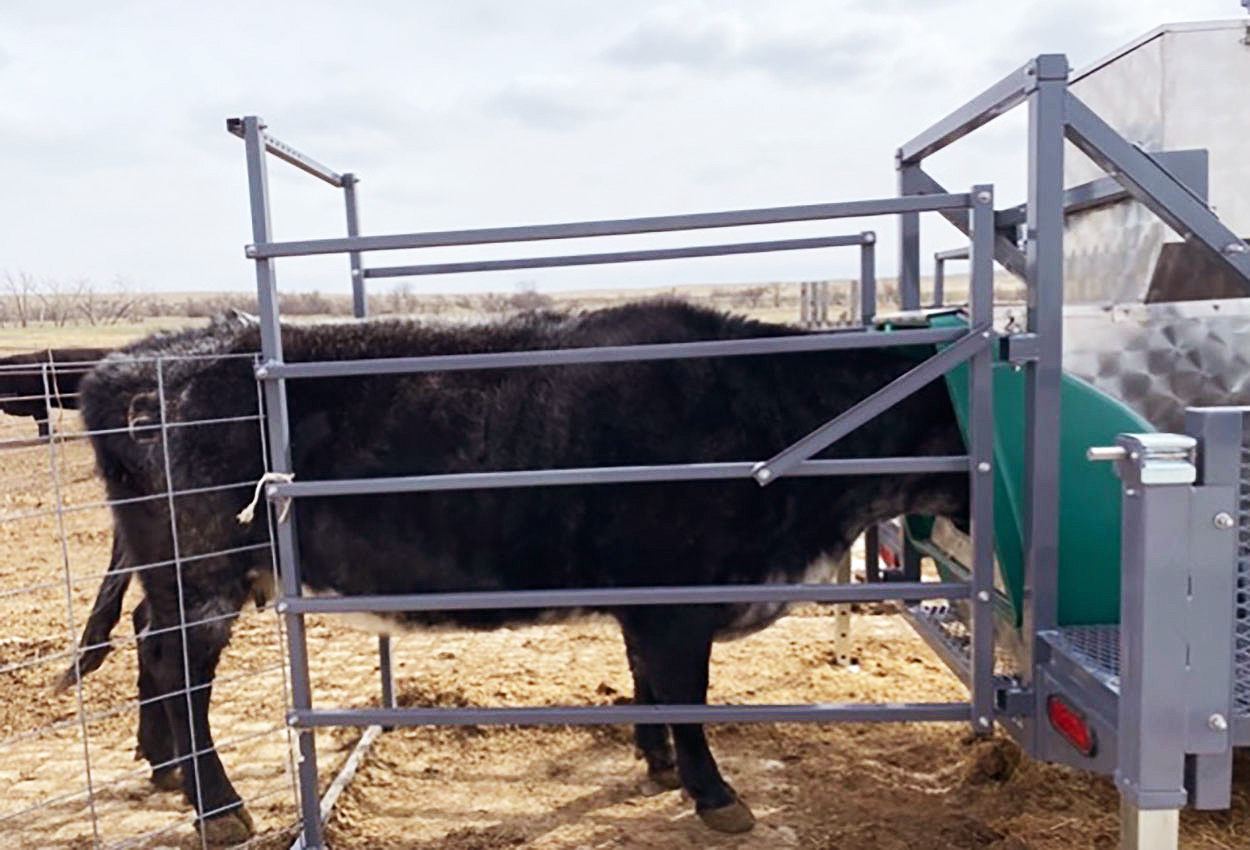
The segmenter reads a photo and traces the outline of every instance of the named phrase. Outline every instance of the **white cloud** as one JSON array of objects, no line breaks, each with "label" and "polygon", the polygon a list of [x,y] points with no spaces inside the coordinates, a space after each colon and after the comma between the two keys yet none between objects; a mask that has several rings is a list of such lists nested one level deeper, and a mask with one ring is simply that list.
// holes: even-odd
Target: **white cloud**
[{"label": "white cloud", "polygon": [[[638,2],[381,0],[347,7],[331,0],[272,3],[232,0],[195,5],[139,0],[113,2],[9,0],[0,5],[0,99],[0,157],[6,164],[6,203],[0,206],[0,268],[104,282],[122,274],[143,288],[249,288],[253,271],[241,256],[249,231],[241,144],[222,129],[226,116],[260,113],[278,136],[334,168],[361,174],[362,221],[369,234],[627,216],[885,196],[894,192],[892,154],[897,145],[1038,52],[1067,50],[1078,67],[1169,18],[1234,17],[1242,12],[1234,0],[1033,0],[1009,5],[993,0],[772,0]],[[773,278],[849,273],[856,263],[851,254],[817,252],[806,255],[528,274],[545,288],[576,282]],[[1017,114],[1000,120],[934,160],[935,173],[953,189],[993,180],[1004,204],[1022,193],[1024,142]],[[344,218],[339,194],[276,161],[271,167],[274,227],[286,239],[341,234]],[[279,277],[286,288],[346,289],[345,259],[280,263]],[[894,268],[890,220],[839,223],[835,232],[873,227],[882,233],[881,270]],[[511,291],[512,277],[482,279]],[[738,236],[712,233],[690,238],[716,241]]]}]

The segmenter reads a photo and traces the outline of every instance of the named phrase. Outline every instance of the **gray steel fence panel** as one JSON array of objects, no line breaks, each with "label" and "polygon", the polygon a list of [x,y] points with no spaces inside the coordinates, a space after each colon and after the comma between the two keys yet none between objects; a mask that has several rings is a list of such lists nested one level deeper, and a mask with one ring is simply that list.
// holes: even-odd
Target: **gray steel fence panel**
[{"label": "gray steel fence panel", "polygon": [[900,599],[961,599],[969,596],[968,585],[962,582],[890,582],[847,585],[799,584],[674,586],[670,587],[615,587],[575,590],[555,589],[406,594],[335,596],[284,598],[278,604],[282,612],[305,613],[332,613],[518,609],[540,607],[569,608],[652,605],[731,604],[793,601],[858,602]]},{"label": "gray steel fence panel", "polygon": [[404,234],[368,237],[323,239],[272,243],[256,243],[245,247],[246,257],[257,259],[347,252],[457,246],[637,234],[810,221],[967,208],[968,196],[955,194],[919,196],[692,214],[613,220]]},{"label": "gray steel fence panel", "polygon": [[324,709],[290,712],[290,722],[299,727],[384,725],[393,727],[431,725],[552,725],[736,723],[846,722],[963,722],[968,720],[968,703],[888,703],[883,704],[777,705],[700,705],[666,704],[591,706],[554,706],[507,708],[420,708],[336,710]]},{"label": "gray steel fence panel", "polygon": [[404,277],[493,271],[608,264],[722,256],[842,247],[860,245],[863,238],[858,234],[845,236],[835,236],[671,248],[570,255],[440,263],[369,268],[363,271],[366,278]]},{"label": "gray steel fence panel", "polygon": [[965,332],[958,329],[916,329],[885,333],[866,331],[835,331],[797,336],[676,343],[668,343],[508,352],[312,362],[278,362],[267,359],[257,367],[257,377],[271,379],[412,373],[560,365],[618,363],[710,357],[740,356],[936,344],[957,341]]}]

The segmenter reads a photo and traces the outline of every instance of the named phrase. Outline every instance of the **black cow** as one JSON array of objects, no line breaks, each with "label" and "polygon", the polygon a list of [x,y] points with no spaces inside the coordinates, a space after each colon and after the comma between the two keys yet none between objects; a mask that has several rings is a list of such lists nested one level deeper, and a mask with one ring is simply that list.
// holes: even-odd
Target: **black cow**
[{"label": "black cow", "polygon": [[[76,409],[78,405],[78,386],[83,376],[97,362],[109,354],[111,349],[89,348],[59,348],[8,356],[0,358],[0,411],[11,416],[29,416],[35,419],[40,437],[49,436],[48,404],[65,409]],[[45,388],[42,365],[52,363]]]},{"label": "black cow", "polygon": [[[820,579],[809,568],[822,553],[836,560],[869,523],[906,512],[965,515],[968,480],[962,473],[828,478],[784,477],[764,489],[751,480],[527,488],[303,499],[295,512],[305,585],[342,594],[779,582]],[[288,381],[293,463],[297,479],[312,480],[519,469],[758,460],[768,457],[915,365],[915,354],[890,349]],[[208,689],[234,617],[269,568],[265,551],[198,557],[267,540],[266,522],[241,523],[235,516],[253,494],[248,487],[178,497],[176,519],[182,580],[166,565],[141,570],[147,632],[140,641],[141,751],[163,780],[175,765],[212,841],[238,840],[251,833],[250,821],[211,744]],[[158,441],[137,439],[126,427],[151,408],[157,383],[153,355],[226,355],[257,350],[256,328],[222,325],[139,343],[105,361],[82,382],[82,410],[111,500],[133,500],[166,490],[165,450],[176,491],[260,477],[266,471],[255,421],[172,428]],[[484,326],[433,326],[401,321],[283,328],[285,357],[294,362],[797,335],[800,329],[756,322],[672,302],[647,302],[572,316],[545,314]],[[785,613],[780,603],[601,608],[620,622],[638,703],[704,703],[711,642],[763,628]],[[754,817],[720,775],[699,725],[639,725],[635,736],[651,778],[664,787],[685,787],[705,824],[728,832],[750,829]],[[839,442],[821,457],[861,457],[964,453],[947,389],[938,380]],[[257,391],[250,358],[201,357],[163,361],[164,418],[178,424],[256,413]],[[168,502],[163,498],[117,503],[113,513],[130,564],[159,564],[173,558]],[[394,616],[398,626],[445,624],[484,629],[551,616],[544,610],[407,613]],[[184,672],[179,601],[185,609],[188,669]],[[187,676],[193,696],[158,697],[182,689]]]}]

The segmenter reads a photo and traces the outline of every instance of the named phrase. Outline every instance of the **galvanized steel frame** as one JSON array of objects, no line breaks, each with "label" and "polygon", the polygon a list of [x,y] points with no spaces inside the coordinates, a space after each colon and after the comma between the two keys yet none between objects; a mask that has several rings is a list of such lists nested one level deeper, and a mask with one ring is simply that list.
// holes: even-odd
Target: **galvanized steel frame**
[{"label": "galvanized steel frame", "polygon": [[[288,242],[272,242],[264,153],[272,152],[308,171],[311,160],[268,136],[259,117],[251,116],[227,123],[246,143],[254,242],[245,251],[256,263],[261,322],[262,359],[255,371],[263,386],[270,441],[270,469],[291,474],[286,380],[307,377],[704,357],[753,356],[799,350],[946,344],[945,348],[879,391],[768,460],[759,463],[674,465],[642,467],[524,471],[340,481],[272,483],[265,488],[269,500],[322,495],[634,481],[688,480],[751,476],[761,487],[784,475],[880,474],[913,471],[969,471],[975,508],[974,537],[978,557],[971,583],[867,583],[856,585],[704,586],[302,598],[296,528],[298,509],[275,527],[282,595],[276,604],[288,627],[293,706],[287,720],[297,729],[304,847],[322,845],[312,728],[325,725],[524,723],[718,722],[964,720],[980,733],[991,730],[995,711],[992,610],[992,494],[992,405],[989,375],[994,342],[992,329],[993,192],[990,186],[974,186],[971,192],[716,213],[525,227]],[[973,223],[972,323],[968,331],[908,330],[885,334],[857,331],[784,338],[342,362],[283,363],[274,263],[276,257],[345,252],[352,256],[353,284],[370,275],[357,258],[363,251],[614,235],[850,217],[963,210]],[[625,706],[574,708],[313,710],[303,619],[304,613],[548,606],[643,605],[775,600],[972,599],[976,612],[970,703],[820,706]],[[812,455],[964,361],[970,362],[975,392],[971,454],[957,457],[812,460]],[[527,266],[707,255],[778,249],[778,243],[744,243],[697,249],[697,253],[639,252],[526,259]],[[872,239],[860,241],[863,280],[875,280]],[[521,267],[519,261],[456,264],[455,271]],[[357,231],[354,193],[348,192],[348,232]],[[398,268],[407,273],[433,273],[429,265]],[[823,244],[843,244],[842,238],[829,238]],[[869,289],[865,304],[876,299]]]}]

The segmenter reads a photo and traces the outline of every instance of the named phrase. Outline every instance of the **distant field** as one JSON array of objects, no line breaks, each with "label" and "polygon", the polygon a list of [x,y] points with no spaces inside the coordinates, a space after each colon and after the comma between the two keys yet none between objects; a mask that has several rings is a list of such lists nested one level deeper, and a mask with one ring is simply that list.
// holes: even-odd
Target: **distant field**
[{"label": "distant field", "polygon": [[[371,316],[408,315],[447,321],[478,320],[506,315],[527,309],[552,309],[573,311],[602,308],[630,301],[658,297],[675,297],[768,321],[798,323],[800,316],[800,283],[712,284],[633,290],[592,290],[551,293],[425,294],[399,289],[369,296]],[[11,318],[15,311],[0,309],[0,355],[50,347],[82,346],[117,347],[157,330],[204,324],[207,316],[230,307],[255,311],[255,297],[240,293],[168,294],[145,295],[145,310],[160,314],[131,318],[111,324],[93,323],[73,318],[64,321],[28,320],[25,327]],[[350,299],[344,295],[297,293],[283,296],[283,316],[300,321],[323,321],[347,318],[350,314]],[[851,318],[855,280],[830,280],[829,323],[844,324]],[[892,279],[878,280],[878,313],[898,310],[896,282]],[[949,276],[946,283],[946,303],[955,305],[966,300],[967,282],[963,276]],[[1006,278],[997,282],[1001,297],[1019,297],[1013,280]],[[930,303],[931,280],[922,281],[922,303]]]}]

